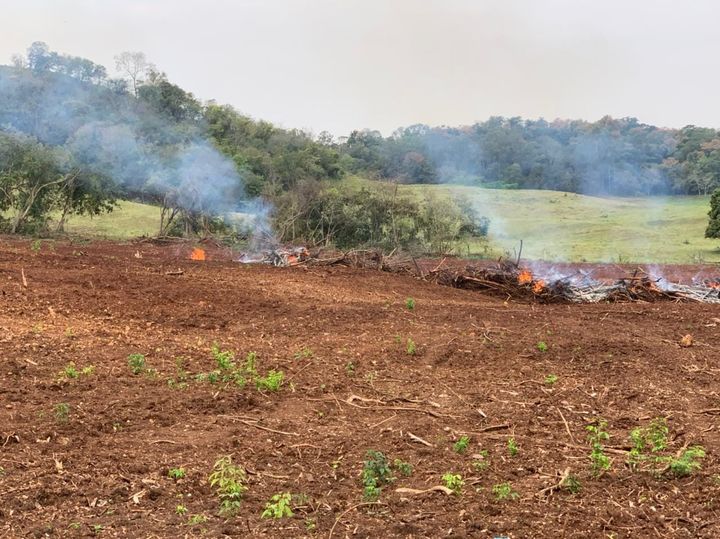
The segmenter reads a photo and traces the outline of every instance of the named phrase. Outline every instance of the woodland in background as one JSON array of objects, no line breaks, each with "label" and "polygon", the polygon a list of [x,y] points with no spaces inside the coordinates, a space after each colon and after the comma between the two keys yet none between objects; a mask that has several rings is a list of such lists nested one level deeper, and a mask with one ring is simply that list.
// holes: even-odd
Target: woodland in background
[{"label": "woodland in background", "polygon": [[[720,134],[717,129],[689,126],[679,129],[658,128],[631,118],[603,118],[595,123],[578,120],[528,120],[497,117],[465,127],[432,127],[421,125],[402,128],[385,138],[378,131],[360,130],[338,139],[325,132],[315,135],[298,130],[283,129],[241,113],[229,106],[202,101],[172,82],[140,53],[123,53],[115,59],[119,78],[108,77],[106,68],[82,58],[59,54],[37,41],[10,66],[0,66],[0,226],[11,233],[47,230],[51,212],[58,230],[70,214],[109,212],[119,197],[163,205],[164,220],[159,233],[199,233],[223,225],[216,218],[229,203],[241,207],[250,199],[270,201],[276,209],[273,222],[282,239],[299,238],[340,243],[435,243],[431,231],[446,228],[454,234],[482,234],[488,223],[460,201],[439,209],[439,202],[404,199],[381,193],[341,193],[332,184],[347,174],[406,183],[459,183],[491,187],[549,189],[597,195],[640,196],[664,194],[709,194],[720,187]],[[192,145],[193,171],[216,149],[231,161],[233,170],[212,201],[206,198],[203,183],[191,183],[178,172]],[[449,216],[453,224],[436,222],[442,216]],[[348,236],[351,225],[359,233]],[[707,233],[718,234],[711,224]]]}]

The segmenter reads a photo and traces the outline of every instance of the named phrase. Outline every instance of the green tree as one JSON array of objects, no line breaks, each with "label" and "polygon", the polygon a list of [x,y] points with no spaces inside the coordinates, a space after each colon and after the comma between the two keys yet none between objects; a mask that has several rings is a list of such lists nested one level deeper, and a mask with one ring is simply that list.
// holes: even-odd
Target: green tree
[{"label": "green tree", "polygon": [[711,198],[710,204],[711,208],[709,212],[709,223],[705,233],[705,237],[710,238],[720,238],[720,189],[716,189]]}]

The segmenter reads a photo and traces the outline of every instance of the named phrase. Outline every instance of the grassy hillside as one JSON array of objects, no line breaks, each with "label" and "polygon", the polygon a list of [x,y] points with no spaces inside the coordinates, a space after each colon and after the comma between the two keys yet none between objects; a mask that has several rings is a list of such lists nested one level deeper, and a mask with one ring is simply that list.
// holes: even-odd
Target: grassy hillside
[{"label": "grassy hillside", "polygon": [[[491,219],[490,235],[493,251],[512,253],[523,239],[523,257],[552,260],[685,263],[720,262],[720,240],[704,239],[704,232],[708,221],[709,197],[601,198],[553,191],[531,190],[500,190],[461,186],[446,186],[400,185],[400,193],[412,193],[420,197],[424,193],[469,199],[480,213]],[[486,245],[473,244],[460,247],[463,253],[481,253]],[[373,186],[367,180],[354,179],[346,181],[350,187]]]},{"label": "grassy hillside", "polygon": [[[400,192],[423,196],[424,192],[440,196],[469,198],[482,214],[490,218],[491,253],[514,252],[521,238],[524,242],[523,254],[527,257],[554,260],[640,262],[670,262],[681,263],[720,262],[720,241],[703,238],[710,198],[704,197],[602,198],[550,191],[528,190],[493,190],[460,186],[431,186],[409,185],[400,187]],[[68,222],[67,230],[72,233],[120,239],[157,233],[160,208],[124,201],[115,212],[95,218],[75,217]],[[462,254],[487,254],[487,245],[479,243],[459,246]],[[344,181],[347,188],[372,187],[378,184],[366,180],[352,179]]]},{"label": "grassy hillside", "polygon": [[126,201],[121,201],[118,208],[111,213],[93,217],[79,216],[74,216],[66,223],[66,231],[71,234],[76,234],[86,236],[99,236],[114,239],[126,239],[140,236],[157,234],[159,226],[161,211],[159,207]]}]

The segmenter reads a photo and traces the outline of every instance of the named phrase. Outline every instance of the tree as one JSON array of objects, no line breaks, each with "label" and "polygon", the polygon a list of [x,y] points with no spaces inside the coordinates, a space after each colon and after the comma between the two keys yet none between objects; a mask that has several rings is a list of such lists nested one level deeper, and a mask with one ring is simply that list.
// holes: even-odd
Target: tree
[{"label": "tree", "polygon": [[150,71],[156,71],[155,66],[148,61],[144,53],[140,52],[132,52],[126,51],[114,57],[116,69],[130,81],[133,93],[138,98],[138,88],[144,82],[144,78]]},{"label": "tree", "polygon": [[711,208],[709,212],[709,223],[705,233],[705,238],[720,238],[720,189],[716,189],[711,198],[710,204]]}]

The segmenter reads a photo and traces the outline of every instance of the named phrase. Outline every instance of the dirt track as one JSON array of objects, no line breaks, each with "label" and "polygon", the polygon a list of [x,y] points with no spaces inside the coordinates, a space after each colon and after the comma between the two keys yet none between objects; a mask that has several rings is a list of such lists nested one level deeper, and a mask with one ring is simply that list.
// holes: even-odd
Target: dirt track
[{"label": "dirt track", "polygon": [[[720,308],[697,304],[527,305],[433,285],[407,277],[343,268],[290,268],[248,267],[229,261],[226,252],[212,253],[207,263],[186,260],[189,247],[142,244],[46,244],[33,251],[30,241],[0,240],[0,537],[176,537],[180,536],[317,537],[348,537],[720,537],[720,484],[717,377],[720,372]],[[633,471],[625,464],[629,431],[659,416],[667,416],[671,455],[686,445],[701,444],[708,450],[700,471],[684,479]],[[258,352],[258,371],[283,370],[286,380],[278,393],[195,381],[195,375],[215,369],[210,350],[213,342],[236,352],[238,362],[250,351]],[[248,488],[238,517],[227,519],[217,515],[218,499],[206,480],[215,461],[228,453],[249,472]],[[413,473],[385,487],[377,505],[362,505],[361,465],[370,448],[413,464]],[[599,416],[607,419],[612,470],[597,477],[591,472],[586,425]],[[279,492],[293,492],[295,517],[276,521],[259,518],[268,498]],[[397,488],[425,489],[441,483],[441,476],[448,471],[463,475],[462,495],[396,493]],[[577,495],[563,490],[541,495],[568,466],[582,485]],[[157,375],[132,375],[126,357],[142,352]],[[94,366],[93,373],[66,380],[58,374],[72,361],[79,368]],[[498,502],[491,487],[507,481],[520,497]],[[466,454],[454,453],[452,445],[464,433],[472,439]],[[477,471],[471,456],[487,449],[489,468]],[[169,468],[185,468],[182,480],[168,478]],[[510,457],[506,443],[514,437],[520,452]],[[691,348],[678,344],[687,333],[695,339]],[[205,515],[205,523],[188,525],[192,515]],[[70,405],[66,419],[56,409],[61,402]],[[407,354],[407,339],[416,342],[416,355]],[[182,384],[178,357],[187,373],[187,385]],[[404,307],[407,297],[416,299],[413,312]],[[544,382],[549,373],[558,376],[554,384]]]}]

